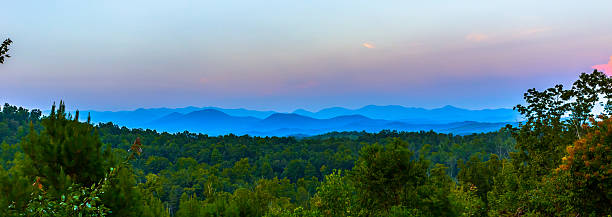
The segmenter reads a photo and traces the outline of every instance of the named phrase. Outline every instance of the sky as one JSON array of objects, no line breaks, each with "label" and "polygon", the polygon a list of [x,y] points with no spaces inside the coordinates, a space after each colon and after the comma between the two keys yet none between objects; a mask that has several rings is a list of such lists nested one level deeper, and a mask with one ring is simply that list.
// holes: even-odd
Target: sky
[{"label": "sky", "polygon": [[271,0],[265,1],[207,1],[109,0],[101,1],[63,0],[53,1],[34,0],[30,1],[3,1],[0,16],[0,38],[11,38],[14,42],[9,53],[13,56],[0,66],[0,101],[32,108],[48,109],[54,101],[64,100],[70,109],[93,110],[130,110],[138,108],[201,106],[287,111],[303,108],[314,111],[333,106],[356,108],[372,104],[432,108],[448,105],[471,109],[508,108],[522,102],[523,92],[530,88],[547,88],[559,83],[567,85],[577,79],[579,72],[590,72],[595,68],[612,74],[612,1],[520,0],[504,1],[478,0],[392,1],[328,0],[290,1]]}]

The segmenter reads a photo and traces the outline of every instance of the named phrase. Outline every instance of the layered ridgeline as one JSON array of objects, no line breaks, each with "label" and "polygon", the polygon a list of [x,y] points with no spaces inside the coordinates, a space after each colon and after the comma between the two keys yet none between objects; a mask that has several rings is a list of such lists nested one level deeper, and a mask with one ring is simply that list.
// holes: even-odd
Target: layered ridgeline
[{"label": "layered ridgeline", "polygon": [[435,109],[411,108],[400,106],[380,106],[371,105],[356,109],[350,109],[338,107],[324,109],[317,112],[310,112],[300,108],[292,113],[280,113],[272,111],[260,111],[244,109],[227,109],[215,107],[190,107],[171,109],[167,108],[139,109],[131,111],[85,111],[92,115],[94,123],[102,123],[111,122],[133,128],[153,129],[168,132],[180,132],[187,131],[212,135],[221,135],[231,133],[239,135],[274,136],[293,136],[298,135],[305,136],[316,135],[336,131],[355,131],[378,132],[385,129],[403,131],[426,131],[433,130],[437,132],[463,135],[468,134],[495,131],[506,125],[515,123],[520,120],[519,114],[511,109],[496,109],[470,110],[447,106]]},{"label": "layered ridgeline", "polygon": [[[517,126],[510,126],[501,131],[461,136],[431,132],[337,132],[300,139],[292,137],[263,137],[228,135],[216,136],[184,132],[171,134],[145,129],[130,129],[109,123],[93,125],[88,122],[80,122],[78,113],[67,114],[62,103],[48,115],[41,118],[41,112],[5,105],[0,113],[0,216],[276,216],[280,217],[339,216],[608,216],[612,209],[612,79],[600,72],[583,73],[569,90],[560,85],[541,91],[530,89],[524,96],[525,104],[515,106],[526,120]],[[312,119],[292,116],[297,120],[311,125]],[[178,118],[184,115],[174,115],[167,119]],[[595,109],[599,103],[604,109]]]},{"label": "layered ridgeline", "polygon": [[[390,169],[388,174],[406,181],[414,177],[423,180],[412,189],[422,191],[413,201],[419,202],[419,197],[436,198],[436,204],[422,205],[420,210],[407,209],[400,212],[425,212],[429,215],[444,216],[483,212],[483,209],[467,210],[466,203],[482,204],[476,195],[452,187],[451,177],[458,177],[463,164],[473,155],[478,162],[491,152],[506,159],[513,150],[514,140],[507,131],[462,136],[428,132],[405,132],[383,131],[375,133],[359,132],[337,132],[299,139],[292,137],[262,137],[227,135],[217,136],[182,132],[173,134],[156,132],[148,129],[131,129],[108,123],[93,125],[75,121],[61,103],[59,108],[41,119],[40,113],[4,104],[0,113],[0,129],[6,128],[0,136],[0,216],[46,216],[69,216],[81,214],[85,216],[103,215],[118,216],[293,216],[295,210],[322,209],[306,216],[336,216],[353,215],[344,212],[363,212],[361,216],[384,215],[387,211],[364,204],[363,208],[346,206],[346,202],[335,197],[352,194],[353,185],[343,185],[348,189],[339,189],[322,183],[348,183],[347,174],[365,154],[364,150],[371,150],[388,155]],[[391,205],[380,195],[363,195],[363,198],[376,198],[378,206],[385,207]],[[372,172],[389,168],[359,168],[353,173],[371,176]],[[450,207],[447,193],[463,199]],[[397,193],[403,191],[397,187],[381,188],[376,192],[391,191]],[[428,167],[443,163],[446,167],[436,166],[435,175],[428,175]],[[119,159],[130,159],[131,164],[120,163]],[[357,198],[345,198],[356,204]],[[201,112],[219,113],[215,109]],[[407,172],[404,166],[413,167]],[[392,172],[401,168],[402,173]],[[431,191],[432,187],[443,192]],[[32,132],[27,130],[31,122]]]}]

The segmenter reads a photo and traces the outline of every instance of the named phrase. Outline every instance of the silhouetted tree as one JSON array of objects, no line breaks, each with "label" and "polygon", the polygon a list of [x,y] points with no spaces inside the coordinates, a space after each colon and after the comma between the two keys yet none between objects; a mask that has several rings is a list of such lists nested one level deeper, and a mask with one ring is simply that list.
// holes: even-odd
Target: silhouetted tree
[{"label": "silhouetted tree", "polygon": [[9,51],[9,47],[12,42],[11,38],[4,40],[2,44],[0,46],[0,64],[3,64],[5,59],[6,58],[10,58],[10,55],[6,53]]}]

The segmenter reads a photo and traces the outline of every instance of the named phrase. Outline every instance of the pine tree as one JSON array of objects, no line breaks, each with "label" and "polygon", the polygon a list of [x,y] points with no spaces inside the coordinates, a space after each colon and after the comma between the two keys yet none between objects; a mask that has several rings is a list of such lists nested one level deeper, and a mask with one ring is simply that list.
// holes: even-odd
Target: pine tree
[{"label": "pine tree", "polygon": [[78,121],[79,112],[77,111],[74,118],[66,114],[64,102],[60,102],[58,110],[54,104],[53,106],[50,115],[44,118],[41,123],[44,128],[39,134],[31,128],[29,135],[22,141],[21,145],[26,155],[26,163],[29,164],[26,171],[27,176],[34,178],[38,177],[43,187],[53,194],[59,196],[68,187],[72,184],[78,184],[84,186],[90,186],[102,179],[110,166],[110,148],[104,147],[92,125],[88,123],[82,123]]}]

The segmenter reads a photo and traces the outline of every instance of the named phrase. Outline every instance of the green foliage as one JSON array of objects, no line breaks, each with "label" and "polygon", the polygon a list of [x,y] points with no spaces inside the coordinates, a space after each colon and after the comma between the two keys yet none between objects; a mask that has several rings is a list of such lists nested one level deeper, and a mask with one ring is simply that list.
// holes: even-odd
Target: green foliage
[{"label": "green foliage", "polygon": [[142,213],[141,216],[150,216],[169,217],[170,213],[165,204],[158,196],[163,192],[162,186],[158,176],[154,174],[147,174],[145,183],[140,183],[138,187],[142,196],[142,200],[144,204],[141,209]]},{"label": "green foliage", "polygon": [[[483,202],[480,198],[476,193],[475,189],[468,187],[460,185],[456,185],[451,187],[449,197],[450,205],[454,210],[453,212],[458,216],[466,216],[464,217],[473,216],[486,216],[485,212],[487,208],[487,204]],[[497,216],[496,214],[491,216]]]},{"label": "green foliage", "polygon": [[[33,216],[71,216],[75,215],[98,216],[130,216],[141,215],[143,206],[158,206],[153,208],[160,211],[159,204],[145,203],[141,200],[140,191],[135,187],[137,183],[130,164],[126,162],[119,163],[110,151],[110,147],[104,147],[99,139],[99,135],[91,124],[78,122],[78,111],[73,120],[71,115],[65,113],[65,106],[61,102],[58,110],[52,107],[51,114],[40,121],[43,129],[40,133],[35,130],[33,119],[30,123],[30,134],[22,140],[20,146],[25,155],[18,150],[14,153],[14,160],[2,164],[12,166],[8,171],[3,170],[0,174],[1,196],[0,201],[3,205],[0,212],[10,216],[18,215]],[[3,114],[11,114],[15,116],[20,113],[10,112],[13,107],[5,105]],[[36,119],[40,116],[35,112],[28,114],[27,110],[23,114],[29,118]],[[126,159],[132,159],[137,153],[133,152]]]},{"label": "green foliage", "polygon": [[157,195],[174,214],[180,207],[180,198],[183,193],[201,200],[205,200],[221,192],[232,193],[241,188],[253,189],[260,179],[272,180],[276,177],[287,178],[289,193],[284,196],[293,204],[308,210],[313,208],[308,200],[314,196],[318,185],[334,169],[348,171],[352,170],[355,160],[359,158],[359,150],[368,144],[377,143],[383,146],[393,142],[394,137],[411,144],[407,149],[416,155],[423,155],[423,159],[432,162],[425,167],[441,162],[448,167],[447,172],[456,175],[458,168],[455,160],[466,159],[474,152],[493,153],[505,153],[511,150],[514,141],[507,132],[496,132],[463,136],[450,135],[431,132],[404,132],[382,131],[378,133],[355,133],[359,138],[335,138],[313,139],[307,138],[299,140],[289,137],[256,137],[231,135],[212,137],[203,134],[183,133],[169,134],[147,130],[122,128],[108,123],[98,125],[97,129],[105,143],[112,144],[114,148],[127,149],[131,140],[142,138],[144,151],[140,159],[135,159],[133,165],[136,173],[142,170],[142,174],[137,177],[143,183],[147,174],[152,173],[157,174],[162,191]]},{"label": "green foliage", "polygon": [[[511,127],[513,134],[517,141],[517,152],[513,157],[515,164],[523,176],[527,177],[540,176],[547,174],[558,166],[565,147],[585,134],[582,126],[589,118],[593,117],[592,110],[597,103],[604,105],[605,113],[612,111],[612,100],[612,79],[602,72],[595,71],[590,74],[582,73],[579,80],[574,83],[571,89],[564,89],[562,85],[557,85],[553,88],[549,88],[543,91],[538,91],[530,88],[524,96],[527,105],[518,105],[514,107],[528,120],[517,128]],[[568,114],[570,118],[563,118]]]},{"label": "green foliage", "polygon": [[26,156],[26,163],[30,164],[26,172],[29,177],[40,177],[41,184],[47,188],[51,195],[59,196],[59,193],[63,191],[73,183],[85,186],[90,186],[104,177],[106,169],[110,167],[110,149],[104,150],[98,135],[90,124],[78,122],[78,110],[74,119],[65,113],[65,106],[61,101],[58,109],[53,105],[50,115],[42,119],[41,123],[44,129],[40,134],[36,132],[32,128],[30,133],[23,141],[21,145]]},{"label": "green foliage", "polygon": [[378,215],[380,216],[399,217],[417,217],[424,216],[421,212],[420,210],[412,208],[412,209],[400,205],[398,206],[392,206],[388,213],[386,213],[383,215]]},{"label": "green foliage", "polygon": [[583,126],[586,134],[580,139],[576,140],[573,144],[566,147],[566,152],[563,158],[563,163],[556,169],[556,173],[547,178],[550,183],[555,183],[555,185],[547,186],[550,190],[546,191],[564,196],[562,197],[554,197],[558,203],[567,207],[562,211],[569,214],[582,213],[600,215],[612,213],[612,168],[612,119],[605,116],[601,116],[602,120],[598,121],[592,119],[590,126]]},{"label": "green foliage", "polygon": [[402,204],[402,200],[409,200],[417,195],[416,188],[425,182],[428,164],[421,159],[412,160],[413,154],[407,147],[409,145],[397,138],[393,142],[384,146],[376,144],[365,146],[360,152],[360,158],[351,172],[351,177],[355,184],[359,197],[359,202],[362,207],[366,208],[368,212],[375,212],[379,210],[386,210],[393,206]]},{"label": "green foliage", "polygon": [[[469,149],[494,150],[493,141],[506,141],[511,138],[502,133],[478,134],[463,137],[430,132],[404,133],[386,131],[376,134],[360,133],[358,138],[295,139],[274,137],[264,138],[228,135],[221,137],[209,137],[205,135],[184,133],[170,134],[146,130],[120,128],[111,124],[101,124],[96,127],[75,121],[66,114],[61,118],[56,110],[54,119],[46,117],[40,122],[37,116],[19,119],[31,119],[34,130],[22,143],[36,148],[58,157],[70,159],[61,152],[53,153],[54,150],[65,150],[72,155],[79,155],[84,152],[74,152],[77,143],[97,148],[91,150],[100,150],[106,168],[115,165],[115,175],[107,179],[110,187],[99,197],[102,202],[99,207],[108,209],[107,215],[124,216],[161,216],[180,213],[184,215],[215,215],[219,214],[249,216],[318,216],[330,213],[338,199],[334,189],[335,176],[331,176],[327,187],[317,188],[324,183],[318,180],[335,169],[352,170],[354,160],[358,158],[361,148],[372,146],[362,141],[373,142],[382,147],[403,143],[403,151],[418,153],[423,162],[423,174],[428,173],[429,161],[440,162],[464,158],[448,154],[457,149],[465,149],[465,153],[470,153]],[[33,206],[29,197],[36,189],[31,186],[40,168],[36,167],[29,156],[21,154],[21,147],[7,143],[2,146],[4,155],[2,163],[11,169],[2,173],[7,186],[23,186],[2,190],[11,195],[24,195],[20,201],[14,196],[4,200],[3,204],[23,204],[19,207]],[[47,205],[58,203],[61,194],[70,194],[69,189],[79,189],[85,186],[74,180],[72,176],[79,177],[80,172],[65,175],[66,162],[53,177],[64,181],[63,190],[59,186],[55,198],[49,193],[43,198]],[[371,213],[359,205],[358,193],[353,184],[347,184],[342,187],[344,196],[350,197],[348,211],[357,215]],[[435,191],[436,185],[423,185],[413,191],[422,193],[439,192],[424,200],[428,207],[436,207],[430,204],[448,204],[444,198],[435,195],[447,195],[449,190]],[[131,161],[131,165],[121,164],[118,159],[129,157],[127,150],[132,148],[129,141],[142,137],[144,153]],[[16,116],[25,112],[12,112],[20,109],[6,105],[4,122],[17,120]],[[103,141],[113,145],[114,152],[95,139],[98,134]],[[337,174],[344,182],[353,183],[348,177]],[[203,209],[187,208],[183,205],[190,203]],[[382,209],[377,215],[387,215],[390,209]],[[48,161],[39,160],[37,165],[46,165]],[[413,141],[411,147],[401,140]],[[59,148],[49,149],[44,147],[52,145]],[[50,188],[48,183],[44,183],[45,191]],[[26,127],[30,124],[24,122],[17,122]],[[433,209],[425,209],[419,213],[426,213]],[[75,132],[67,137],[66,131]],[[324,205],[315,201],[326,201]],[[394,173],[391,168],[387,174]],[[55,129],[55,135],[49,132]],[[423,182],[431,181],[428,177]],[[91,155],[83,155],[80,159]],[[104,168],[100,168],[104,176]]]},{"label": "green foliage", "polygon": [[[39,122],[42,113],[40,110],[36,109],[30,111],[24,108],[20,107],[12,106],[5,103],[0,114],[0,140],[2,143],[15,144],[19,143],[22,137],[28,134],[30,129],[30,123],[34,126],[34,130],[39,131],[42,127]],[[0,151],[0,152],[4,153],[2,155],[4,161],[12,160],[12,154],[20,149],[6,150],[4,146]],[[5,153],[5,151],[10,151],[13,153]]]},{"label": "green foliage", "polygon": [[26,177],[21,168],[23,159],[23,153],[17,153],[13,164],[14,166],[7,170],[6,170],[0,166],[0,216],[16,216],[20,211],[24,211],[27,206],[30,195],[34,193],[35,189],[32,185],[33,180]]},{"label": "green foliage", "polygon": [[301,177],[304,177],[305,164],[303,160],[295,159],[290,161],[288,165],[286,166],[284,171],[282,175],[295,182],[296,181]]},{"label": "green foliage", "polygon": [[358,205],[358,215],[374,216],[401,215],[446,216],[454,216],[458,215],[450,200],[451,188],[454,184],[446,172],[448,168],[440,163],[430,169],[430,162],[424,158],[427,146],[421,150],[421,156],[415,158],[408,148],[408,144],[396,137],[392,142],[384,146],[376,144],[362,147],[358,161],[350,173],[351,183],[354,183]]},{"label": "green foliage", "polygon": [[406,203],[406,205],[417,204],[416,206],[408,206],[411,208],[418,209],[421,214],[429,216],[457,216],[456,207],[453,207],[450,199],[451,193],[451,189],[454,183],[446,173],[447,167],[441,164],[437,164],[434,168],[430,170],[427,180],[423,185],[418,187],[418,200],[412,197],[410,203]]},{"label": "green foliage", "polygon": [[[590,173],[583,171],[575,171],[568,173],[556,174],[559,170],[566,171],[576,168],[570,164],[575,158],[579,162],[590,162],[590,154],[573,156],[578,151],[585,150],[583,146],[593,137],[589,133],[590,127],[586,121],[594,118],[593,108],[598,103],[604,106],[603,114],[611,113],[612,79],[601,72],[595,71],[590,74],[582,73],[571,89],[564,89],[561,84],[541,92],[531,88],[525,95],[526,106],[519,105],[515,108],[526,117],[526,122],[518,127],[509,127],[517,143],[517,152],[511,154],[511,166],[503,164],[502,170],[495,178],[495,184],[488,196],[490,215],[521,215],[546,216],[588,215],[592,214],[599,215],[609,212],[610,200],[603,196],[605,190],[586,187],[585,180],[579,181],[574,178]],[[581,145],[571,146],[572,143]]]},{"label": "green foliage", "polygon": [[347,216],[356,215],[358,211],[356,190],[351,181],[347,176],[342,176],[342,171],[333,170],[331,174],[325,176],[324,182],[317,188],[317,192],[312,201],[313,205],[317,210],[318,212],[328,216]]},{"label": "green foliage", "polygon": [[[21,210],[19,215],[26,216],[107,216],[111,211],[102,203],[101,196],[110,186],[106,178],[102,182],[92,185],[90,188],[84,187],[74,184],[66,189],[62,195],[58,198],[50,195],[42,189],[42,184],[37,180],[34,185],[39,185],[39,189],[37,189],[30,195],[30,199],[27,203],[27,207],[23,210]],[[9,206],[9,210],[16,207]]]},{"label": "green foliage", "polygon": [[116,174],[107,179],[109,188],[105,190],[101,198],[105,206],[107,206],[111,211],[110,216],[135,216],[143,212],[142,207],[143,204],[141,192],[135,188],[136,184],[137,184],[133,173],[129,164],[124,166],[121,166],[116,169]]},{"label": "green foliage", "polygon": [[468,186],[474,189],[476,193],[484,203],[488,203],[487,194],[492,188],[494,184],[495,178],[502,168],[502,164],[499,159],[497,155],[493,154],[490,155],[488,160],[485,161],[484,157],[480,154],[474,154],[465,164],[461,161],[457,164],[459,164],[460,171],[457,178],[464,186]]},{"label": "green foliage", "polygon": [[9,58],[12,57],[8,54],[7,53],[9,50],[9,46],[11,45],[12,41],[10,38],[5,40],[4,40],[2,44],[0,46],[0,64],[3,64],[5,60],[5,58]]},{"label": "green foliage", "polygon": [[592,111],[597,102],[604,106],[604,114],[610,114],[611,79],[599,71],[589,74],[582,74],[569,90],[560,85],[541,91],[530,89],[525,95],[526,104],[515,107],[526,117],[524,123],[495,132],[462,136],[425,132],[399,132],[384,130],[378,133],[352,132],[332,133],[316,137],[296,139],[292,137],[258,137],[229,135],[213,137],[185,132],[172,134],[140,129],[129,129],[108,123],[95,126],[77,121],[65,112],[63,103],[48,116],[41,119],[40,112],[5,105],[0,115],[0,216],[106,215],[115,216],[406,216],[603,216],[611,212],[610,150],[612,126],[608,116],[595,117]]}]

